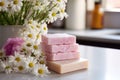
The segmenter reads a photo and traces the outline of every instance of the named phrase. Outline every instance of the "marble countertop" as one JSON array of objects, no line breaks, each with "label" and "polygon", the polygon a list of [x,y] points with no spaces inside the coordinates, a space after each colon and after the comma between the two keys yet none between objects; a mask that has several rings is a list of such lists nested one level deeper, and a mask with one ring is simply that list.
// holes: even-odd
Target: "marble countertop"
[{"label": "marble countertop", "polygon": [[84,58],[88,59],[89,63],[88,69],[86,70],[81,70],[68,73],[64,74],[59,74],[52,72],[47,76],[42,78],[27,74],[8,74],[0,73],[0,80],[119,80],[120,78],[119,73],[120,75],[120,49],[115,49],[105,48],[89,46],[80,45],[80,53],[82,58]]}]

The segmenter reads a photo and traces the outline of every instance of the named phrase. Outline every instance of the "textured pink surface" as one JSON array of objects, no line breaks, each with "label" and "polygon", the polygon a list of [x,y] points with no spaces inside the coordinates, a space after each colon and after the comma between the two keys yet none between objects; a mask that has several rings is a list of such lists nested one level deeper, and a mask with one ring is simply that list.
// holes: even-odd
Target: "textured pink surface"
[{"label": "textured pink surface", "polygon": [[76,59],[80,57],[80,53],[78,52],[70,52],[66,53],[57,53],[53,54],[47,53],[46,52],[47,60],[63,60],[72,59]]},{"label": "textured pink surface", "polygon": [[62,44],[72,44],[76,43],[76,37],[72,35],[66,34],[48,34],[46,35],[42,35],[42,42],[48,44],[49,45]]},{"label": "textured pink surface", "polygon": [[48,45],[44,43],[40,43],[42,44],[42,50],[46,52],[54,53],[61,52],[77,52],[78,50],[79,45],[78,44],[64,45]]}]

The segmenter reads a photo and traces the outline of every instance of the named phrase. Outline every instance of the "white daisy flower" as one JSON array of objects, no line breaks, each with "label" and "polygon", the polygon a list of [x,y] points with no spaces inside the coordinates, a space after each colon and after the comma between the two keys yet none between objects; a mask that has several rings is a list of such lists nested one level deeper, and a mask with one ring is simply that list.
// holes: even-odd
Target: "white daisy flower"
[{"label": "white daisy flower", "polygon": [[54,4],[56,4],[55,8],[58,8],[60,11],[60,8],[66,7],[66,2],[63,0],[55,0]]},{"label": "white daisy flower", "polygon": [[37,76],[42,76],[40,77],[47,76],[45,75],[49,73],[49,72],[46,66],[45,65],[41,65],[39,64],[35,66],[33,73],[34,74]]},{"label": "white daisy flower", "polygon": [[24,0],[15,0],[11,1],[11,3],[12,11],[18,12],[18,10],[19,12],[23,4],[22,1]]},{"label": "white daisy flower", "polygon": [[14,66],[14,71],[17,72],[26,73],[27,71],[27,67],[26,69],[27,66],[25,62],[26,61],[22,61],[22,62],[16,64],[15,68]]},{"label": "white daisy flower", "polygon": [[24,46],[27,50],[32,49],[33,49],[33,45],[35,44],[30,41],[26,41],[24,45]]},{"label": "white daisy flower", "polygon": [[39,45],[41,43],[37,44],[33,44],[32,49],[32,54],[31,55],[37,59],[37,57],[38,59],[41,54],[41,49]]},{"label": "white daisy flower", "polygon": [[26,55],[26,53],[28,53],[26,49],[26,47],[25,49],[22,45],[20,52],[22,55]]},{"label": "white daisy flower", "polygon": [[44,57],[39,59],[39,64],[44,65],[46,64],[46,61]]},{"label": "white daisy flower", "polygon": [[37,33],[33,31],[31,32],[26,32],[28,31],[24,32],[20,35],[22,36],[24,40],[35,42],[36,38],[36,35]]},{"label": "white daisy flower", "polygon": [[21,53],[15,52],[14,56],[9,56],[9,62],[11,62],[15,64],[19,63],[25,60],[25,56],[20,54]]},{"label": "white daisy flower", "polygon": [[39,59],[39,58],[41,55],[41,51],[39,50],[37,50],[33,52],[34,57],[37,59]]},{"label": "white daisy flower", "polygon": [[39,45],[35,44],[34,43],[33,48],[35,51],[39,50]]},{"label": "white daisy flower", "polygon": [[36,25],[38,23],[32,19],[28,20],[25,20],[25,24],[24,25],[28,28],[32,25]]},{"label": "white daisy flower", "polygon": [[67,13],[66,13],[64,8],[61,8],[59,12],[58,16],[60,19],[61,20],[65,19],[64,18],[64,17],[67,18],[68,17]]},{"label": "white daisy flower", "polygon": [[36,2],[35,0],[33,6],[34,4],[34,10],[38,10],[41,11],[42,10],[42,6],[40,1],[36,0]]},{"label": "white daisy flower", "polygon": [[14,14],[14,12],[12,8],[11,3],[9,3],[7,8],[7,12],[8,12],[12,14]]},{"label": "white daisy flower", "polygon": [[1,66],[0,64],[1,70],[2,71],[4,71],[8,74],[12,72],[12,67],[11,62],[10,64],[7,60],[6,62],[4,61],[0,61]]},{"label": "white daisy flower", "polygon": [[[25,31],[22,32],[21,35],[24,39],[30,41],[35,42],[36,38],[36,35],[38,38],[39,35],[37,34],[41,32],[40,31],[41,24],[39,24],[35,21],[29,21],[29,24],[26,24],[27,28],[26,27]],[[21,29],[21,31],[22,31],[22,30]]]},{"label": "white daisy flower", "polygon": [[9,1],[5,0],[0,0],[0,11],[6,11],[9,3]]},{"label": "white daisy flower", "polygon": [[[40,55],[40,51],[41,51],[39,46],[37,42],[37,45],[36,42],[32,43],[33,42],[26,42],[23,46],[21,51],[23,54],[26,53],[25,55],[27,56],[31,56],[32,55],[36,56]],[[39,43],[40,43],[40,42],[39,41]]]},{"label": "white daisy flower", "polygon": [[41,51],[41,55],[39,57],[39,61],[42,60],[46,60],[46,58],[45,53]]},{"label": "white daisy flower", "polygon": [[35,25],[29,25],[29,27],[27,27],[27,32],[30,32],[36,34],[39,32],[40,32],[40,30],[41,24],[36,23]]},{"label": "white daisy flower", "polygon": [[29,70],[30,71],[34,69],[32,68],[34,68],[37,61],[34,57],[31,57],[29,56],[26,61],[27,67]]},{"label": "white daisy flower", "polygon": [[25,31],[27,32],[23,32],[21,35],[22,38],[26,41],[35,42],[37,33],[35,32],[29,32]]},{"label": "white daisy flower", "polygon": [[27,41],[23,44],[22,48],[22,52],[26,54],[27,56],[31,55],[31,54],[33,50],[33,46],[32,48],[33,45],[34,44],[29,41]]},{"label": "white daisy flower", "polygon": [[52,22],[56,21],[58,17],[57,12],[59,11],[56,10],[54,10],[48,13],[50,14],[48,15],[49,17],[47,21],[52,23]]},{"label": "white daisy flower", "polygon": [[35,27],[36,32],[40,32],[41,26],[42,24],[41,23],[37,23]]},{"label": "white daisy flower", "polygon": [[48,32],[47,24],[45,23],[44,22],[41,26],[41,33],[43,34],[47,34]]},{"label": "white daisy flower", "polygon": [[41,40],[41,32],[39,35],[39,32],[36,36],[37,42],[36,40],[36,44],[40,44]]}]

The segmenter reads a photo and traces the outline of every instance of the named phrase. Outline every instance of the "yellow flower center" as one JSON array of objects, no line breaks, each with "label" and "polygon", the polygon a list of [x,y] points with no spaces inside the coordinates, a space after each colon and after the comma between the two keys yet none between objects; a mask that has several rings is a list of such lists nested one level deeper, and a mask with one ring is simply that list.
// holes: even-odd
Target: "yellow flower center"
[{"label": "yellow flower center", "polygon": [[46,25],[43,29],[45,32],[47,29]]},{"label": "yellow flower center", "polygon": [[40,2],[38,0],[35,5],[38,6],[40,5]]},{"label": "yellow flower center", "polygon": [[66,11],[63,9],[61,9],[61,12],[64,13]]},{"label": "yellow flower center", "polygon": [[36,45],[35,45],[32,47],[36,50],[38,50],[38,46]]},{"label": "yellow flower center", "polygon": [[15,59],[18,63],[19,62],[21,61],[20,57],[16,57]]},{"label": "yellow flower center", "polygon": [[30,20],[29,19],[28,24],[32,24],[32,22],[34,21]]},{"label": "yellow flower center", "polygon": [[40,74],[44,74],[44,70],[41,68],[42,69],[38,69],[38,73]]},{"label": "yellow flower center", "polygon": [[14,0],[13,3],[14,4],[16,5],[20,2],[18,0]]},{"label": "yellow flower center", "polygon": [[40,28],[40,25],[36,25],[37,28]]},{"label": "yellow flower center", "polygon": [[54,13],[53,11],[52,16],[55,17],[56,15],[55,11]]},{"label": "yellow flower center", "polygon": [[37,33],[36,38],[39,39],[40,37],[39,33],[38,35]]},{"label": "yellow flower center", "polygon": [[21,51],[22,52],[26,51],[25,47],[24,49],[23,47]]},{"label": "yellow flower center", "polygon": [[0,1],[0,6],[4,6],[5,4],[6,3],[2,1],[1,3]]},{"label": "yellow flower center", "polygon": [[22,66],[20,66],[18,67],[19,71],[25,70],[24,69],[24,67]]},{"label": "yellow flower center", "polygon": [[10,69],[10,66],[6,66],[5,69]]},{"label": "yellow flower center", "polygon": [[0,57],[4,56],[3,55],[2,51],[1,53],[0,51]]},{"label": "yellow flower center", "polygon": [[30,68],[34,67],[34,63],[30,62],[29,65]]},{"label": "yellow flower center", "polygon": [[34,36],[31,34],[26,35],[30,38],[32,38]]},{"label": "yellow flower center", "polygon": [[10,4],[8,4],[8,9],[11,9],[12,8]]},{"label": "yellow flower center", "polygon": [[36,27],[32,26],[30,27],[33,29]]},{"label": "yellow flower center", "polygon": [[31,47],[32,46],[31,43],[27,43],[26,45],[27,47]]},{"label": "yellow flower center", "polygon": [[61,2],[61,0],[56,0],[59,2]]},{"label": "yellow flower center", "polygon": [[42,60],[38,63],[43,64],[45,64],[45,62],[46,61]]}]

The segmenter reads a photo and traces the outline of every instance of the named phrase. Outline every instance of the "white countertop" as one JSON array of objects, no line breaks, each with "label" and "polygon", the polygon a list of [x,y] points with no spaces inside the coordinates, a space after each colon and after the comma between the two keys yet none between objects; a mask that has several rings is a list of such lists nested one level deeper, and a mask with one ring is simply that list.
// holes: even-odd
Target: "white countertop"
[{"label": "white countertop", "polygon": [[27,74],[8,74],[0,73],[0,80],[119,80],[120,78],[119,73],[120,75],[120,49],[116,49],[104,48],[97,47],[87,46],[80,45],[80,49],[81,57],[88,59],[89,63],[88,69],[86,70],[82,70],[68,73],[64,74],[59,74],[52,72],[51,73],[51,74],[47,76],[42,78]]}]

